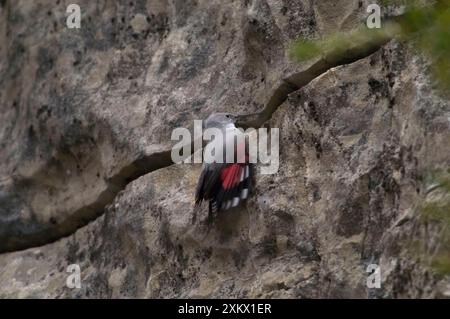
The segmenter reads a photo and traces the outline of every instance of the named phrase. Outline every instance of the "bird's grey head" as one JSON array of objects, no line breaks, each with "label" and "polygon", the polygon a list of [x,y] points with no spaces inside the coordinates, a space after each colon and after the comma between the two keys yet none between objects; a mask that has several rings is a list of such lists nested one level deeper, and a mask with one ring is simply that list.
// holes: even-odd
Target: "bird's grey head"
[{"label": "bird's grey head", "polygon": [[236,116],[232,114],[228,113],[213,113],[206,119],[204,123],[204,127],[205,129],[212,128],[224,128],[228,126],[226,125],[233,124],[234,124],[236,120]]}]

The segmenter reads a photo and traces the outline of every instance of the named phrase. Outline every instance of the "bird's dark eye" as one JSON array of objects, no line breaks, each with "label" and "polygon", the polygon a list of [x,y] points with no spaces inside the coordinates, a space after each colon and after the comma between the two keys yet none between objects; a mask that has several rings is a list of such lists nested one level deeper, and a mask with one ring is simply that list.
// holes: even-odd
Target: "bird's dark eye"
[{"label": "bird's dark eye", "polygon": [[230,118],[230,115],[228,114],[225,116],[228,118]]}]

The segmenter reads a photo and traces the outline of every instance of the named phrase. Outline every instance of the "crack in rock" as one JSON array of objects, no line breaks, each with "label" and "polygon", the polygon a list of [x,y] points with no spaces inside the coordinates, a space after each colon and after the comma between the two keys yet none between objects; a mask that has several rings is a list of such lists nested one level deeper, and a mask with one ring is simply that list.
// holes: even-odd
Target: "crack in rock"
[{"label": "crack in rock", "polygon": [[[171,149],[165,151],[149,154],[138,155],[132,162],[124,166],[116,173],[107,179],[105,188],[94,201],[70,213],[68,217],[59,223],[39,229],[31,229],[28,234],[2,240],[0,244],[0,253],[15,251],[45,245],[70,235],[97,218],[105,212],[105,208],[113,202],[117,194],[133,181],[142,176],[154,171],[174,164],[171,159]],[[258,128],[268,121],[279,106],[285,102],[290,94],[302,88],[316,78],[333,68],[355,62],[374,53],[393,38],[393,34],[385,34],[374,39],[369,38],[365,41],[348,48],[345,52],[329,52],[311,62],[303,71],[297,72],[281,80],[262,111],[253,114],[239,115],[238,122],[241,127],[246,128],[250,127]]]}]

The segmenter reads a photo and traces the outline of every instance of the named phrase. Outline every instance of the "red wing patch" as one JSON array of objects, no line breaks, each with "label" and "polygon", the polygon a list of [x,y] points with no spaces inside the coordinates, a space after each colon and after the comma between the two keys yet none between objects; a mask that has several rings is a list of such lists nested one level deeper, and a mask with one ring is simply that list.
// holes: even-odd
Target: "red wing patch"
[{"label": "red wing patch", "polygon": [[211,214],[234,207],[238,206],[241,202],[246,200],[251,192],[251,182],[252,170],[248,154],[243,153],[243,159],[241,154],[235,159],[236,163],[224,164],[213,163],[205,166],[200,175],[196,190],[195,199],[196,206],[200,204],[203,200],[209,201],[209,213]]},{"label": "red wing patch", "polygon": [[221,173],[221,181],[223,189],[228,190],[239,184],[240,180],[241,173],[243,168],[242,165],[235,163],[236,164],[231,164],[231,165],[224,168]]}]

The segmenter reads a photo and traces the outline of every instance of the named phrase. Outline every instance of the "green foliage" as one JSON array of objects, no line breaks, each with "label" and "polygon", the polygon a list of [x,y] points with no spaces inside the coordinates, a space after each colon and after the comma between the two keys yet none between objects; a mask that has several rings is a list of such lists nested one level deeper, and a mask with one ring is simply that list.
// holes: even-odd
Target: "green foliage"
[{"label": "green foliage", "polygon": [[301,61],[307,60],[318,56],[331,53],[334,55],[342,55],[349,49],[364,43],[369,39],[376,41],[385,37],[394,32],[394,25],[390,24],[390,25],[380,29],[370,29],[363,27],[348,33],[334,33],[322,39],[316,40],[299,40],[291,45],[289,53],[291,58]]},{"label": "green foliage", "polygon": [[441,254],[437,256],[432,260],[431,266],[435,271],[441,275],[445,275],[450,274],[450,254]]},{"label": "green foliage", "polygon": [[427,220],[437,222],[441,224],[442,226],[450,229],[450,172],[441,170],[437,170],[430,173],[427,179],[427,183],[429,186],[430,191],[438,191],[441,195],[438,200],[428,201],[422,205],[422,217]]},{"label": "green foliage", "polygon": [[383,6],[408,6],[418,6],[424,3],[424,0],[420,1],[422,0],[379,0],[378,3]]},{"label": "green foliage", "polygon": [[442,4],[435,7],[430,7],[424,8],[414,7],[409,10],[401,24],[405,37],[412,39],[414,44],[428,56],[432,59],[432,71],[442,88],[450,88],[450,1],[447,1],[446,5]]},{"label": "green foliage", "polygon": [[440,196],[431,201],[424,203],[421,210],[423,219],[429,222],[436,223],[442,229],[440,235],[440,252],[431,259],[431,267],[438,273],[442,275],[450,274],[450,175],[449,170],[445,171],[435,171],[429,174],[428,182],[433,190],[440,193]]},{"label": "green foliage", "polygon": [[447,171],[443,170],[435,170],[429,173],[427,177],[427,184],[431,185],[435,185],[438,188],[444,189],[446,192],[450,193],[450,167]]},{"label": "green foliage", "polygon": [[430,203],[425,205],[422,210],[423,214],[423,215],[426,219],[443,223],[446,225],[450,225],[450,200],[449,202],[439,203]]},{"label": "green foliage", "polygon": [[438,81],[438,85],[442,88],[447,90],[450,89],[450,0],[438,0],[432,6],[428,5],[423,5],[424,1],[386,0],[382,1],[385,5],[402,4],[406,6],[406,12],[401,18],[388,22],[382,20],[382,29],[368,29],[365,25],[351,33],[344,33],[340,32],[332,34],[318,40],[300,40],[293,43],[290,49],[290,57],[298,61],[303,61],[331,52],[339,54],[345,51],[349,46],[362,45],[370,39],[376,41],[378,37],[385,36],[396,37],[413,43],[417,48],[428,56],[432,62],[431,69],[432,73]]},{"label": "green foliage", "polygon": [[307,60],[315,57],[319,55],[323,49],[322,48],[323,44],[321,43],[322,41],[300,40],[299,40],[292,45],[289,53],[292,58],[296,58],[299,60]]}]

